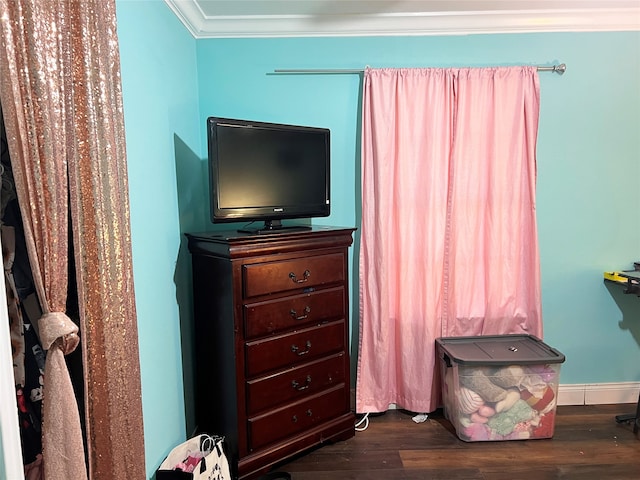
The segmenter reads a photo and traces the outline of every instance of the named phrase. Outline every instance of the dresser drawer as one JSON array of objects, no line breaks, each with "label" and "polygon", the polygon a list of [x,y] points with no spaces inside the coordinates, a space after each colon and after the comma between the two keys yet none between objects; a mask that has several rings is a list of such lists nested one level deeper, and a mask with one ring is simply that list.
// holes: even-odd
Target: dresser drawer
[{"label": "dresser drawer", "polygon": [[246,343],[246,373],[249,378],[274,370],[297,365],[333,353],[344,351],[345,347],[345,322],[341,320],[317,326],[311,327],[288,334],[271,337]]},{"label": "dresser drawer", "polygon": [[340,386],[321,394],[304,400],[261,416],[248,419],[249,441],[250,449],[257,449],[283,439],[291,437],[298,433],[306,430],[346,412],[344,387]]},{"label": "dresser drawer", "polygon": [[254,338],[271,334],[283,330],[304,326],[326,320],[340,319],[345,317],[345,293],[344,286],[334,288],[311,293],[292,296],[280,299],[244,305],[245,333],[246,338]]},{"label": "dresser drawer", "polygon": [[343,254],[327,254],[274,262],[270,262],[255,264],[248,264],[243,266],[243,285],[245,298],[317,286],[327,284],[344,282],[345,261]]},{"label": "dresser drawer", "polygon": [[331,357],[310,363],[282,372],[256,380],[247,382],[247,412],[249,416],[282,404],[294,401],[321,391],[344,382],[345,378],[345,353],[340,353]]}]

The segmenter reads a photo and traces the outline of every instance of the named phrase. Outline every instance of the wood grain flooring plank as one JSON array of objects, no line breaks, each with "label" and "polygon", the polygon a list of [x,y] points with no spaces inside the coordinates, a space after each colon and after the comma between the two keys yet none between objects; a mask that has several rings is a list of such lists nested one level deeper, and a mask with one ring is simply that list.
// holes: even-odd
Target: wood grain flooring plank
[{"label": "wood grain flooring plank", "polygon": [[417,424],[412,421],[412,413],[399,410],[391,410],[383,414],[370,416],[369,428],[346,441],[329,444],[297,457],[279,466],[278,470],[289,471],[293,480],[516,480],[640,480],[640,441],[633,433],[630,425],[616,423],[614,416],[632,409],[632,405],[599,405],[595,406],[558,406],[553,438],[518,441],[488,442],[464,442],[457,437],[454,429],[440,411],[432,412],[426,422]]},{"label": "wood grain flooring plank", "polygon": [[602,465],[614,465],[634,457],[638,458],[639,449],[631,446],[619,445],[614,450],[602,449],[592,442],[575,442],[570,448],[557,443],[530,447],[526,445],[519,446],[490,444],[487,448],[471,445],[464,449],[403,450],[399,452],[404,468],[441,468],[459,466],[474,468],[497,467],[509,466],[515,463],[521,463],[530,467],[538,465],[550,466],[583,464]]}]

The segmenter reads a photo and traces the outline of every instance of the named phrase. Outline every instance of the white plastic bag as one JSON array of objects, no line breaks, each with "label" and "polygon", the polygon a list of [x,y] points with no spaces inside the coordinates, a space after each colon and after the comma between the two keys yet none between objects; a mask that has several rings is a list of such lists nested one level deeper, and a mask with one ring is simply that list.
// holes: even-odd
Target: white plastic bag
[{"label": "white plastic bag", "polygon": [[192,438],[174,448],[162,463],[156,472],[156,480],[232,480],[228,462],[224,449],[224,437],[202,434]]}]

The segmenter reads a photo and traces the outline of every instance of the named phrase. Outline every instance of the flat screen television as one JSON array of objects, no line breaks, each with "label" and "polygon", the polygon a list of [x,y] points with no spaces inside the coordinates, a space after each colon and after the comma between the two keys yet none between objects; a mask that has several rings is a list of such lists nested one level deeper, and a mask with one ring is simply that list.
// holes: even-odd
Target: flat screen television
[{"label": "flat screen television", "polygon": [[272,233],[312,228],[307,226],[284,225],[281,220],[323,217],[330,215],[330,130],[325,128],[281,124],[215,117],[208,117],[207,128],[211,219],[212,223],[229,222],[260,222],[257,226],[245,225],[240,231],[255,233]]}]

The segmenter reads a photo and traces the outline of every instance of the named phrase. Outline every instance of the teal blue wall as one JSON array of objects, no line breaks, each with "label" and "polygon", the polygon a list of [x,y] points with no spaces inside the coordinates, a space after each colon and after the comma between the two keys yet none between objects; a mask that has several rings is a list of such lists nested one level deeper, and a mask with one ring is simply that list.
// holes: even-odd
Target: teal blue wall
[{"label": "teal blue wall", "polygon": [[[602,280],[603,270],[629,268],[633,260],[640,260],[640,211],[636,198],[640,177],[640,32],[419,37],[273,39],[226,39],[194,40],[161,0],[145,1],[117,0],[130,188],[133,253],[140,349],[147,471],[150,477],[170,448],[185,438],[194,429],[191,394],[190,269],[182,232],[211,228],[207,219],[205,118],[213,115],[329,127],[332,131],[332,215],[317,224],[357,225],[359,220],[359,140],[361,80],[358,75],[270,75],[276,68],[360,68],[364,66],[467,66],[566,63],[569,69],[563,77],[550,73],[540,73],[542,101],[538,147],[538,210],[545,340],[568,356],[561,377],[562,384],[640,381],[640,298],[622,295],[620,286],[607,287]],[[352,250],[353,343],[357,344],[357,241]]]},{"label": "teal blue wall", "polygon": [[557,45],[555,57],[567,62],[568,70],[564,77],[552,79],[542,75],[542,104],[538,148],[538,214],[545,339],[565,353],[567,360],[562,372],[562,383],[602,383],[640,380],[640,297],[622,294],[622,287],[604,284],[602,272],[609,269],[633,269],[632,261],[640,261],[640,202],[631,195],[640,186],[640,32],[629,33],[569,34],[549,36],[552,48]]},{"label": "teal blue wall", "polygon": [[[146,462],[148,477],[153,474],[170,448],[184,440],[191,425],[186,425],[192,416],[192,405],[185,401],[185,391],[191,391],[189,375],[183,377],[183,367],[190,368],[189,328],[180,322],[181,317],[189,318],[190,301],[184,299],[188,287],[188,262],[183,261],[182,225],[191,230],[198,209],[191,211],[179,208],[189,197],[198,178],[185,181],[183,172],[195,158],[198,164],[200,154],[194,155],[192,150],[200,150],[200,124],[198,120],[198,89],[196,73],[196,42],[162,0],[140,1],[118,0],[117,6],[129,178],[134,276],[138,322]],[[203,193],[197,192],[198,205]]]},{"label": "teal blue wall", "polygon": [[[466,66],[567,63],[568,69],[564,76],[541,71],[541,109],[538,148],[537,212],[540,244],[545,341],[563,352],[568,357],[562,372],[562,383],[592,383],[640,380],[640,299],[622,295],[620,286],[610,289],[603,282],[603,270],[632,268],[632,261],[640,259],[640,211],[637,198],[640,170],[640,33],[621,33],[534,34],[433,37],[323,38],[291,39],[215,39],[198,41],[198,74],[200,89],[200,125],[208,115],[216,115],[322,126],[332,129],[332,215],[325,223],[357,225],[359,218],[359,155],[358,142],[361,84],[359,75],[272,75],[275,68],[361,68],[365,66]],[[357,329],[357,301],[354,297],[353,320]]]}]

